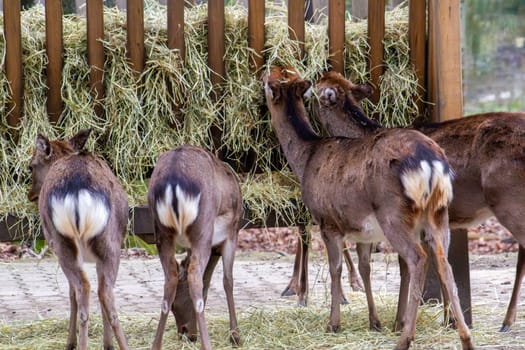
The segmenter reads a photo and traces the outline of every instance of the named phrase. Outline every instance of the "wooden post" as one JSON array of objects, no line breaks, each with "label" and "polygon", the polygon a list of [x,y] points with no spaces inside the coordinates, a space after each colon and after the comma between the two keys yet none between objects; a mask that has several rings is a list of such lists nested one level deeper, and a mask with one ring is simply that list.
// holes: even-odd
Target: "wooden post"
[{"label": "wooden post", "polygon": [[[426,85],[426,21],[427,0],[419,0],[417,1],[409,1],[409,36],[410,60],[414,67],[418,81],[418,94],[424,101],[426,98],[424,88]],[[417,103],[420,117],[425,114],[423,103],[419,99]]]},{"label": "wooden post", "polygon": [[370,98],[373,103],[377,103],[379,101],[380,93],[380,78],[383,73],[383,49],[384,51],[383,43],[385,27],[385,0],[377,0],[373,1],[369,1],[368,8],[368,37],[370,48],[369,62],[370,80],[371,83],[374,88],[374,92]]},{"label": "wooden post", "polygon": [[304,58],[305,50],[304,44],[305,42],[305,22],[304,18],[305,10],[305,0],[289,0],[288,5],[288,17],[289,35],[291,39],[298,41],[299,47],[299,57],[300,59]]},{"label": "wooden post", "polygon": [[184,0],[168,0],[167,6],[168,18],[167,16],[168,44],[168,48],[173,49],[177,49],[183,62],[184,62],[185,58],[184,15]]},{"label": "wooden post", "polygon": [[433,80],[428,82],[433,86],[434,93],[432,102],[434,103],[433,114],[434,121],[442,121],[462,117],[463,113],[462,81],[461,58],[460,31],[460,0],[431,0],[431,10],[430,29],[431,51],[433,54]]},{"label": "wooden post", "polygon": [[[15,128],[18,126],[22,117],[23,89],[22,60],[21,37],[20,0],[13,0],[4,2],[4,23],[6,54],[5,60],[6,62],[6,74],[10,89],[10,99],[7,106],[7,122],[10,127]],[[11,136],[15,142],[18,140],[18,134],[16,130],[12,128]]]},{"label": "wooden post", "polygon": [[264,33],[265,11],[265,6],[264,1],[256,0],[249,0],[248,7],[248,45],[253,51],[250,55],[250,67],[255,72],[259,72],[264,62],[263,56],[262,52],[264,48],[264,39],[265,41]]},{"label": "wooden post", "polygon": [[223,58],[225,53],[224,31],[225,29],[224,0],[208,0],[208,64],[211,71],[211,80],[214,85],[217,86],[222,82],[225,75],[225,70]]},{"label": "wooden post", "polygon": [[47,96],[47,110],[50,121],[56,125],[62,113],[62,106],[61,87],[62,83],[63,53],[63,41],[62,10],[62,4],[60,0],[47,0],[45,4],[46,26],[46,51],[48,58],[48,62],[46,70],[48,91]]},{"label": "wooden post", "polygon": [[328,24],[329,38],[329,62],[331,69],[344,75],[345,66],[344,65],[344,55],[345,33],[345,0],[334,0],[329,2],[329,20]]},{"label": "wooden post", "polygon": [[95,113],[101,117],[104,112],[101,101],[104,96],[103,74],[105,58],[102,41],[104,34],[103,9],[103,0],[91,0],[86,3],[87,23],[87,34],[88,40],[87,44],[88,54],[88,64],[90,67],[90,86],[92,95],[95,101]]},{"label": "wooden post", "polygon": [[145,59],[144,44],[144,20],[143,16],[144,8],[143,0],[127,0],[127,51],[129,60],[132,67],[138,75],[144,70]]}]

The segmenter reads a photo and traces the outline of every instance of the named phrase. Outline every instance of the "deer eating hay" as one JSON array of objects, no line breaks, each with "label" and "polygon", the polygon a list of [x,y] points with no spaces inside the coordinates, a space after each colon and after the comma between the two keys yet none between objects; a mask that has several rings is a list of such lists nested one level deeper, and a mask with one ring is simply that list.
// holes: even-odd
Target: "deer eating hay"
[{"label": "deer eating hay", "polygon": [[[444,149],[450,164],[455,171],[454,184],[454,197],[449,207],[449,225],[453,229],[474,227],[494,215],[502,225],[510,231],[519,243],[519,247],[515,280],[511,299],[500,331],[508,331],[515,320],[520,289],[525,272],[525,227],[521,216],[525,209],[525,122],[525,113],[509,112],[480,114],[439,123],[422,124],[413,127],[435,141]],[[340,108],[330,108],[319,114],[319,120],[331,136],[361,137],[370,133],[349,110],[358,108],[359,99],[369,96],[369,85],[354,84],[337,73],[331,72],[325,74],[329,77],[334,77],[331,91],[335,94],[333,99],[347,98],[347,113]],[[404,306],[401,299],[397,317],[398,322]],[[407,287],[402,282],[401,291],[406,294]],[[406,268],[400,260],[402,270]]]},{"label": "deer eating hay", "polygon": [[129,349],[115,307],[113,290],[119,266],[121,245],[125,236],[128,217],[128,207],[127,196],[118,180],[104,161],[84,150],[84,146],[92,130],[83,130],[68,140],[50,140],[41,134],[37,136],[33,155],[29,167],[32,173],[32,185],[28,195],[29,200],[38,202],[44,236],[58,258],[59,263],[69,283],[70,306],[71,304],[67,349],[75,349],[77,344],[77,315],[79,323],[78,349],[87,350],[88,334],[90,284],[82,267],[84,261],[95,262],[98,280],[98,296],[100,301],[103,319],[103,345],[106,350],[113,349],[112,336],[113,331],[121,349]]},{"label": "deer eating hay", "polygon": [[327,249],[331,284],[331,309],[328,330],[335,332],[340,329],[341,267],[341,250],[343,239],[347,238],[362,243],[372,243],[386,238],[407,264],[410,275],[410,292],[408,306],[403,319],[403,329],[395,349],[407,349],[414,338],[416,317],[424,281],[427,256],[420,242],[420,232],[424,227],[426,234],[424,238],[436,255],[439,276],[451,302],[453,312],[456,318],[463,349],[473,349],[469,330],[463,318],[451,269],[446,258],[449,232],[447,207],[452,197],[451,173],[445,155],[436,143],[416,131],[390,132],[362,138],[321,138],[313,130],[307,118],[303,97],[311,88],[311,83],[301,79],[292,68],[274,68],[263,77],[267,105],[270,112],[272,125],[290,166],[300,181],[303,201],[309,210],[315,223],[319,225]]},{"label": "deer eating hay", "polygon": [[[242,199],[238,180],[232,169],[209,152],[195,146],[182,146],[160,155],[151,178],[148,191],[148,202],[154,219],[155,237],[160,259],[165,275],[164,295],[162,303],[161,314],[152,349],[160,350],[168,314],[171,309],[175,316],[180,333],[187,333],[193,339],[196,335],[195,318],[198,324],[202,349],[212,349],[204,315],[204,309],[207,291],[214,268],[222,255],[223,265],[223,279],[230,319],[230,339],[235,346],[240,343],[233,297],[233,264],[237,242],[239,223],[242,213]],[[188,250],[188,258],[183,262],[181,271],[174,255],[176,244]],[[186,276],[179,276],[180,271]],[[186,284],[181,287],[181,281]]]}]

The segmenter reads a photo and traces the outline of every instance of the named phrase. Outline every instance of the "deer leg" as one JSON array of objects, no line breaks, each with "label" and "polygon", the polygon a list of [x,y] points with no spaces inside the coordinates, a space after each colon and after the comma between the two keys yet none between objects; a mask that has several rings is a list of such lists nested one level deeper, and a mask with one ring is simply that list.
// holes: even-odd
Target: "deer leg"
[{"label": "deer leg", "polygon": [[304,225],[299,225],[299,236],[297,242],[296,252],[292,276],[288,285],[281,294],[281,296],[287,296],[298,295],[298,304],[301,306],[307,306],[307,281],[308,259],[308,250],[311,238]]},{"label": "deer leg", "polygon": [[[349,250],[350,249],[347,243],[345,243],[347,242],[343,243],[343,256],[347,266],[350,286],[353,291],[359,291],[364,289],[363,285],[357,274],[356,269],[353,263]],[[345,299],[343,294],[343,299]]]},{"label": "deer leg", "polygon": [[451,267],[448,262],[446,251],[441,241],[436,240],[435,249],[437,268],[443,292],[447,294],[450,301],[451,308],[456,321],[458,330],[462,343],[462,349],[474,349],[471,340],[469,329],[464,319],[459,300],[456,286]]},{"label": "deer leg", "polygon": [[363,281],[367,300],[369,316],[369,325],[371,330],[380,331],[381,329],[381,324],[377,312],[373,297],[370,274],[370,256],[372,251],[373,245],[369,243],[356,243],[357,251],[359,259],[359,266],[358,266],[361,277]]},{"label": "deer leg", "polygon": [[159,322],[152,347],[152,350],[161,350],[162,346],[162,340],[169,312],[175,299],[177,289],[178,277],[178,265],[174,255],[175,251],[174,242],[174,237],[169,235],[171,233],[158,233],[158,229],[156,229],[157,233],[160,237],[157,243],[157,247],[161,264],[163,268],[165,276],[164,293]]},{"label": "deer leg", "polygon": [[397,332],[401,331],[403,327],[403,315],[405,314],[407,306],[409,292],[409,288],[410,276],[406,262],[404,261],[402,257],[398,255],[398,260],[400,272],[400,287],[398,299],[398,306],[394,326],[394,331]]},{"label": "deer leg", "polygon": [[341,291],[342,255],[342,236],[336,231],[323,227],[325,228],[321,228],[321,234],[327,250],[328,259],[330,276],[331,276],[331,307],[329,324],[327,328],[327,331],[336,333],[340,331],[340,305]]},{"label": "deer leg", "polygon": [[107,259],[107,261],[97,263],[98,291],[98,295],[101,306],[103,316],[104,334],[104,350],[110,350],[114,349],[112,343],[112,333],[114,333],[118,343],[120,350],[129,349],[128,344],[121,325],[119,321],[117,311],[115,305],[114,295],[113,291],[119,266],[119,257],[118,256]]},{"label": "deer leg", "polygon": [[515,322],[517,310],[517,305],[519,297],[522,280],[525,275],[525,249],[520,243],[519,247],[518,256],[515,279],[512,294],[502,326],[500,330],[502,332],[506,332],[510,330],[511,325]]},{"label": "deer leg", "polygon": [[[240,346],[241,344],[236,315],[233,293],[233,265],[235,254],[236,245],[237,245],[236,239],[231,240],[227,240],[224,244],[222,252],[223,270],[223,284],[226,296],[229,311],[230,331],[230,341],[235,346]],[[232,237],[236,237],[235,233]]]},{"label": "deer leg", "polygon": [[67,342],[66,350],[74,350],[77,345],[77,336],[76,332],[77,326],[78,305],[76,300],[75,289],[73,285],[69,281],[69,286],[70,308],[70,317]]},{"label": "deer leg", "polygon": [[204,309],[205,303],[203,293],[203,287],[204,289],[203,280],[204,272],[210,256],[211,247],[206,247],[198,246],[193,249],[190,257],[190,261],[188,269],[188,283],[190,296],[192,300],[197,320],[199,331],[201,338],[201,349],[206,350],[211,350],[211,344],[204,316]]},{"label": "deer leg", "polygon": [[[58,254],[61,267],[69,282],[69,283],[73,288],[78,312],[79,322],[78,349],[81,350],[87,350],[88,334],[89,308],[90,285],[87,277],[81,267],[64,258],[59,257],[62,255]],[[68,348],[75,348],[71,341],[76,335],[68,334]],[[74,320],[72,319],[73,315],[72,313],[70,320],[76,323],[76,314]],[[69,328],[70,332],[73,328],[70,324]]]}]

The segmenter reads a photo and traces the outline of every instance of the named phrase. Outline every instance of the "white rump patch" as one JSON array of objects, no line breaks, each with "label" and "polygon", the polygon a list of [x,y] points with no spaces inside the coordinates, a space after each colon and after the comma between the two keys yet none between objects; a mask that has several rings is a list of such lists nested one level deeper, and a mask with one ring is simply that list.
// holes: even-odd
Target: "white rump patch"
[{"label": "white rump patch", "polygon": [[451,177],[448,173],[444,173],[444,166],[441,161],[435,160],[433,163],[433,169],[432,188],[440,187],[444,192],[447,203],[443,204],[447,204],[451,202],[453,197],[453,191]]},{"label": "white rump patch", "polygon": [[177,199],[177,210],[179,214],[178,218],[172,206],[173,202],[173,190],[171,185],[167,185],[164,193],[164,197],[159,199],[156,204],[157,215],[160,221],[164,226],[172,228],[179,234],[185,231],[186,227],[195,221],[198,215],[199,210],[200,194],[194,197],[182,190],[179,185],[176,186],[175,191],[175,195]]},{"label": "white rump patch", "polygon": [[[101,233],[106,226],[109,219],[110,212],[104,200],[98,196],[94,195],[88,190],[83,189],[78,191],[78,195],[68,194],[62,198],[55,196],[51,197],[52,219],[53,223],[58,232],[65,236],[77,239],[81,239],[84,243],[93,237]],[[78,213],[78,228],[77,226],[76,213]]]},{"label": "white rump patch", "polygon": [[416,206],[423,208],[425,207],[429,197],[430,191],[430,179],[432,174],[432,170],[429,163],[423,159],[420,163],[420,167],[415,169],[411,169],[404,172],[401,177],[401,181],[406,195],[415,202]]}]

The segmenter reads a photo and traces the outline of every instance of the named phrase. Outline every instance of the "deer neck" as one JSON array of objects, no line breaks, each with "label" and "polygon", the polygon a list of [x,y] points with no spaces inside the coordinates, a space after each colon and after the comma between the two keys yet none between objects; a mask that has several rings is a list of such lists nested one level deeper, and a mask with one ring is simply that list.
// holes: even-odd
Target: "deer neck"
[{"label": "deer neck", "polygon": [[270,111],[272,124],[284,154],[294,174],[302,181],[303,175],[314,146],[321,138],[315,133],[308,121],[305,107],[302,101],[288,98],[285,103],[270,106]]}]

